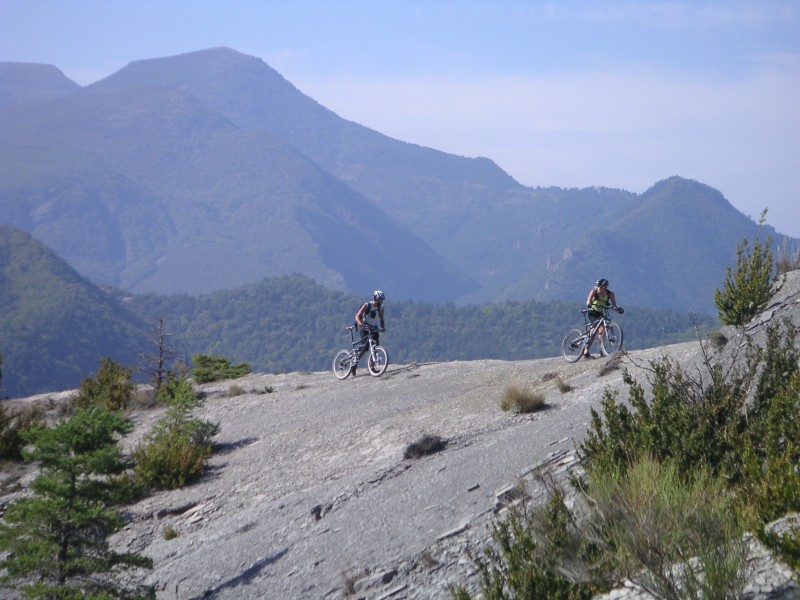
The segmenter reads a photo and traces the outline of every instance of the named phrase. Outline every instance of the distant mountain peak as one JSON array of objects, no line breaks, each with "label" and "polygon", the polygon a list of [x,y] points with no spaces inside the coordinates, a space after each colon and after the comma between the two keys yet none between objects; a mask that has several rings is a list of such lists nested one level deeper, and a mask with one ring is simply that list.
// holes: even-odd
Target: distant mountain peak
[{"label": "distant mountain peak", "polygon": [[261,59],[257,57],[245,54],[231,48],[221,46],[164,57],[138,60],[129,63],[128,67],[134,67],[140,65],[145,65],[155,63],[181,63],[202,61],[204,65],[209,66],[213,65],[213,62],[233,64],[246,61],[255,61],[263,63]]},{"label": "distant mountain peak", "polygon": [[0,62],[0,110],[11,106],[60,96],[74,92],[82,89],[79,85],[65,76],[63,72],[53,65],[32,63],[10,62]]},{"label": "distant mountain peak", "polygon": [[280,77],[278,73],[259,58],[241,53],[228,47],[216,47],[167,57],[138,60],[130,63],[125,67],[93,85],[94,88],[119,87],[146,83],[180,87],[190,86],[198,81],[208,80],[218,77],[219,73],[233,70],[242,65],[250,64],[267,73]]}]

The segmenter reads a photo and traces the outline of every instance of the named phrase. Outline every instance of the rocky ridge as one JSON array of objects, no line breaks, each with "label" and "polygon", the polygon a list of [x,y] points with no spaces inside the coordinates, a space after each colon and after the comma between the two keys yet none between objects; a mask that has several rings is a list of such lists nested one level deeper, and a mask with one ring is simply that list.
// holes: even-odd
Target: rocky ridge
[{"label": "rocky ridge", "polygon": [[[578,468],[575,448],[589,426],[591,406],[598,406],[605,390],[619,390],[624,399],[623,368],[645,382],[649,361],[665,355],[685,365],[697,364],[703,355],[699,341],[568,364],[560,358],[525,361],[479,361],[394,365],[380,378],[368,377],[362,368],[357,377],[338,382],[330,372],[250,375],[241,379],[197,386],[207,400],[197,416],[219,422],[221,429],[207,474],[193,486],[151,496],[126,510],[127,527],[113,539],[116,546],[153,557],[155,568],[140,577],[155,586],[160,599],[227,598],[305,599],[310,598],[422,599],[451,597],[450,586],[457,583],[477,592],[480,583],[466,551],[490,542],[492,522],[514,498],[521,483],[534,498],[541,494],[535,474],[545,468],[557,476]],[[789,571],[754,543],[749,598],[797,598],[798,588]],[[783,277],[772,303],[747,329],[757,341],[765,324],[786,317],[800,328],[800,270]],[[531,415],[503,413],[498,403],[507,385],[530,385],[546,396],[546,408]],[[437,435],[447,443],[443,451],[418,459],[404,459],[405,448],[425,435]],[[161,410],[138,410],[131,416],[137,428],[125,443],[132,447],[161,415]],[[628,585],[604,596],[604,600],[648,597]],[[730,340],[722,354],[742,344],[733,328],[722,329]],[[391,351],[391,328],[383,340]],[[571,388],[564,393],[559,387],[558,378]],[[172,539],[165,538],[167,528],[178,534]]]}]

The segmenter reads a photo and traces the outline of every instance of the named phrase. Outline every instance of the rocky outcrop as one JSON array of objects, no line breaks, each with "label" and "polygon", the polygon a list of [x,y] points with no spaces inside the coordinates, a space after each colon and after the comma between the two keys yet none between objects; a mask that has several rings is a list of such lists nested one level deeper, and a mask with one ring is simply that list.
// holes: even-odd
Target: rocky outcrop
[{"label": "rocky outcrop", "polygon": [[[426,599],[451,597],[450,586],[457,583],[477,592],[480,584],[467,551],[490,542],[492,522],[523,488],[535,498],[542,495],[535,475],[544,469],[558,476],[580,467],[574,449],[588,428],[591,406],[597,406],[606,390],[624,390],[623,367],[644,382],[647,362],[664,354],[684,364],[696,363],[702,355],[699,341],[636,352],[607,359],[568,364],[560,358],[526,361],[472,361],[390,366],[381,378],[360,375],[340,382],[330,373],[253,374],[241,379],[198,386],[206,401],[198,416],[219,422],[221,428],[207,474],[198,482],[184,489],[155,494],[126,510],[127,527],[114,538],[114,545],[152,557],[155,568],[139,576],[156,587],[159,599],[182,600],[203,597],[301,599],[313,598]],[[790,572],[754,542],[752,581],[748,597],[755,599],[798,597]],[[766,313],[749,328],[754,338],[762,334],[763,324],[785,316],[800,328],[800,271],[785,277]],[[509,385],[531,386],[546,397],[545,409],[527,416],[501,411],[500,398]],[[440,451],[413,459],[404,458],[404,448],[429,434],[443,441]],[[158,410],[138,410],[131,416],[137,428],[126,442],[132,447],[162,413]],[[602,598],[643,598],[641,591],[627,586]],[[738,344],[736,330],[724,328],[732,346]],[[391,334],[384,341],[391,352]]]}]

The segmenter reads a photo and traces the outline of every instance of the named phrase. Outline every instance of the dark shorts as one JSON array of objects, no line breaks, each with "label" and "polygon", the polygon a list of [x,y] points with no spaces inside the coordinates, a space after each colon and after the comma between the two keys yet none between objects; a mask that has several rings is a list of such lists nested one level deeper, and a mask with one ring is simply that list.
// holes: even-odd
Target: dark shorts
[{"label": "dark shorts", "polygon": [[371,332],[365,328],[360,328],[360,341],[361,343],[359,347],[359,358],[367,349],[367,339],[371,336],[375,341],[376,345],[379,344],[379,334],[376,330]]}]

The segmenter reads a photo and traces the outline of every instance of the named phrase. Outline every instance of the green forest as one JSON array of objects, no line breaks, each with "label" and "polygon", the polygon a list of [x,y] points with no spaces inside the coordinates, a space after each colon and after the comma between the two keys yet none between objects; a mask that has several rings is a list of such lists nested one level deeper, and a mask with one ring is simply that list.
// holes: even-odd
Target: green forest
[{"label": "green forest", "polygon": [[[168,296],[145,295],[129,298],[125,304],[143,321],[154,324],[163,316],[167,329],[172,335],[174,349],[184,361],[199,353],[224,356],[235,362],[248,362],[254,371],[281,372],[328,369],[336,349],[349,348],[350,338],[345,327],[352,324],[356,309],[369,297],[371,290],[362,297],[329,290],[302,276],[296,275],[271,279],[235,290],[199,296],[180,295]],[[381,344],[388,349],[391,362],[404,364],[437,361],[487,359],[520,360],[558,356],[562,339],[567,330],[582,323],[581,305],[564,302],[516,302],[465,306],[427,304],[411,301],[392,302],[389,289],[385,306],[387,332],[381,334]],[[698,331],[703,335],[718,324],[707,317],[628,307],[625,314],[614,317],[624,329],[626,349],[638,349],[695,339]],[[619,291],[620,306],[625,293]]]}]

